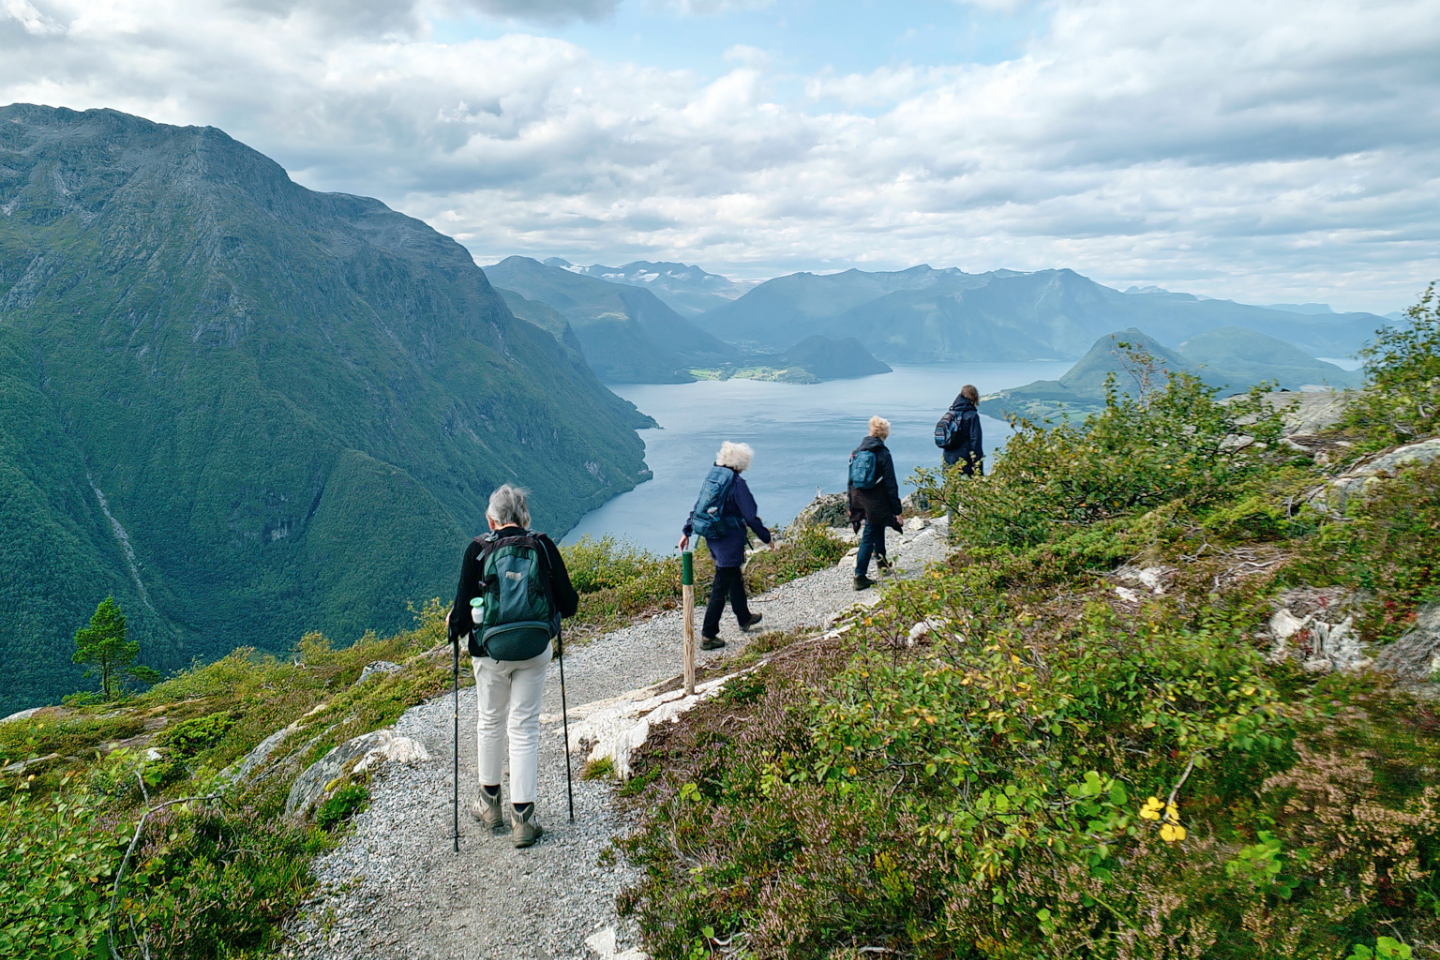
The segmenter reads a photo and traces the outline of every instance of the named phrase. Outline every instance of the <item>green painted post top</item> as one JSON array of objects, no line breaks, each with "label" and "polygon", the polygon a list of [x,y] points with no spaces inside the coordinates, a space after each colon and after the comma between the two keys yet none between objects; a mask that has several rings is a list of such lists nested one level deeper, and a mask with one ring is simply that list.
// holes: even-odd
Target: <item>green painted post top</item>
[{"label": "green painted post top", "polygon": [[692,586],[694,582],[693,551],[684,551],[682,554],[682,586]]}]

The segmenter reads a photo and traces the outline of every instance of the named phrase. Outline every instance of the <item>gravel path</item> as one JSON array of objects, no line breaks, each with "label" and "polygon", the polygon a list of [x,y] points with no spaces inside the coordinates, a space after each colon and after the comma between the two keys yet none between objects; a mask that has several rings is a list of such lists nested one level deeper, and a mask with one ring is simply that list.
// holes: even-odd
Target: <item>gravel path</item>
[{"label": "gravel path", "polygon": [[[615,957],[638,960],[638,931],[615,915],[615,896],[638,877],[624,862],[602,866],[599,861],[611,838],[628,827],[612,808],[610,782],[590,781],[574,780],[575,822],[568,823],[558,669],[552,664],[543,705],[538,815],[547,833],[530,850],[513,850],[508,833],[492,836],[464,811],[476,794],[474,689],[461,690],[460,774],[461,794],[460,854],[452,850],[452,704],[449,695],[409,709],[395,725],[394,733],[421,741],[435,759],[419,767],[384,765],[372,782],[371,805],[355,819],[353,833],[314,865],[323,889],[291,926],[283,956],[322,960],[409,958],[508,960]],[[670,679],[680,672],[682,614],[676,610],[621,629],[573,650],[565,661],[570,708]],[[784,585],[751,601],[768,631],[821,625],[854,603],[878,600],[878,589],[858,594],[852,589],[853,555],[836,566]],[[904,536],[889,533],[898,576],[913,576],[944,553],[943,528],[912,521]],[[697,652],[702,663],[740,651],[746,641],[728,611],[721,635],[730,645],[719,652]],[[614,930],[615,953],[585,944],[587,938]]]}]

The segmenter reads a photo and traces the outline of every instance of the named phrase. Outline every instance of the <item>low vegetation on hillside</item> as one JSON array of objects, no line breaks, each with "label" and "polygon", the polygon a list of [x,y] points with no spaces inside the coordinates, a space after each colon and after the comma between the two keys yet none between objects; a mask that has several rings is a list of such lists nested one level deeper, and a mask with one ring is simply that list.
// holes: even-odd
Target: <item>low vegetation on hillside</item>
[{"label": "low vegetation on hillside", "polygon": [[[1278,440],[1282,423],[1254,396],[1223,404],[1196,378],[1176,373],[1129,397],[1110,387],[1104,410],[1086,422],[1047,429],[1023,422],[987,479],[922,473],[921,492],[951,511],[955,555],[922,578],[891,585],[882,603],[829,632],[800,639],[651,742],[626,788],[642,824],[620,847],[645,873],[620,906],[638,919],[655,958],[1104,958],[1108,960],[1422,957],[1440,955],[1439,717],[1429,682],[1403,682],[1325,646],[1355,636],[1374,654],[1411,629],[1424,605],[1440,601],[1440,462],[1409,465],[1338,508],[1316,491],[1366,452],[1436,433],[1435,301],[1428,293],[1405,330],[1382,336],[1369,356],[1367,393],[1348,420],[1314,446]],[[1285,639],[1276,625],[1285,609],[1301,627]]]},{"label": "low vegetation on hillside", "polygon": [[[283,922],[314,889],[310,862],[335,842],[335,835],[368,799],[368,774],[344,776],[307,819],[284,815],[295,777],[340,743],[393,723],[406,708],[450,689],[453,662],[445,640],[444,605],[434,599],[417,612],[415,627],[386,638],[370,634],[351,647],[336,650],[322,634],[309,634],[284,658],[242,648],[217,661],[180,672],[139,695],[97,705],[93,693],[68,698],[72,706],[47,708],[29,719],[0,723],[0,958],[92,958],[110,941],[121,958],[236,958],[272,956]],[[579,613],[567,626],[566,642],[583,643],[630,620],[678,605],[681,593],[678,561],[641,552],[607,538],[562,548],[582,601]],[[758,552],[746,569],[751,590],[761,590],[836,562],[847,546],[811,529],[798,533],[778,550]],[[290,729],[260,766],[244,771],[242,761],[268,737]],[[368,663],[393,662],[401,669],[357,683]],[[714,569],[707,556],[697,557],[697,575],[703,586]]]}]

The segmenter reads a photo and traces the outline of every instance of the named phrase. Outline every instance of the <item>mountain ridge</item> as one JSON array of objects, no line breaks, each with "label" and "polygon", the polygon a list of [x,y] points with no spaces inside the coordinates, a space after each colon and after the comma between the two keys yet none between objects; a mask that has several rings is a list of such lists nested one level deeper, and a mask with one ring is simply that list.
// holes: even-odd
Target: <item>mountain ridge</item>
[{"label": "mountain ridge", "polygon": [[646,418],[603,387],[582,359],[542,330],[514,317],[460,244],[370,198],[312,192],[294,183],[278,164],[211,127],[171,127],[111,110],[78,111],[21,104],[0,108],[0,471],[5,480],[0,511],[0,710],[68,693],[80,679],[69,659],[70,637],[108,592],[124,606],[148,663],[166,670],[243,645],[284,651],[310,628],[344,640],[409,622],[406,603],[447,592],[464,538],[481,530],[487,493],[503,481],[531,486],[537,526],[560,534],[585,512],[647,476],[636,427]]}]

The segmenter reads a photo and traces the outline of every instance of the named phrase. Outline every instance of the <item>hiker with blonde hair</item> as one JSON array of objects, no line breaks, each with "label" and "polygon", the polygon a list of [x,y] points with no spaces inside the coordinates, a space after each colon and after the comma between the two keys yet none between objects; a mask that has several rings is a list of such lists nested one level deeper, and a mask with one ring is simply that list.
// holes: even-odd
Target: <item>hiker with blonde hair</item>
[{"label": "hiker with blonde hair", "polygon": [[706,477],[695,507],[684,526],[679,548],[683,551],[688,548],[691,536],[704,536],[715,563],[715,574],[702,625],[702,649],[711,650],[725,647],[725,642],[719,638],[719,627],[727,597],[740,628],[746,631],[761,621],[763,615],[749,611],[742,569],[749,537],[747,527],[773,549],[776,542],[759,517],[754,498],[741,474],[751,466],[754,451],[747,444],[725,441],[718,452],[715,462]]},{"label": "hiker with blonde hair", "polygon": [[889,568],[885,542],[885,528],[903,529],[900,518],[903,509],[892,456],[884,442],[890,432],[890,421],[878,416],[871,416],[868,434],[850,456],[848,492],[849,514],[852,527],[858,532],[863,521],[864,529],[859,546],[854,577],[854,590],[863,590],[874,584],[867,575],[872,554],[879,569],[883,571]]}]

